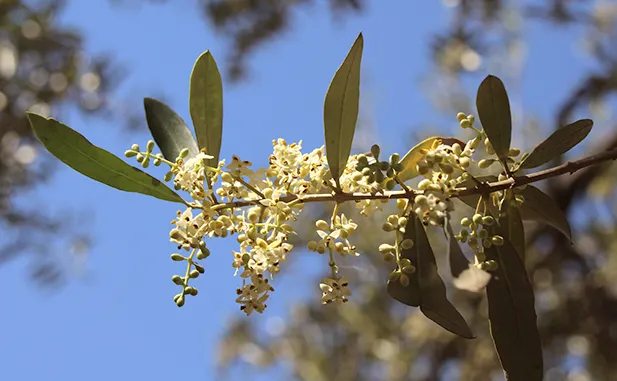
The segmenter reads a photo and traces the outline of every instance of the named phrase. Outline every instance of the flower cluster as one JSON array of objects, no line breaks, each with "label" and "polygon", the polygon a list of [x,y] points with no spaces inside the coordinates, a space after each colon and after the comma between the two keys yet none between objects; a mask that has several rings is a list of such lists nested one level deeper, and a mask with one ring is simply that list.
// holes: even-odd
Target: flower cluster
[{"label": "flower cluster", "polygon": [[[485,143],[487,156],[476,164],[483,169],[498,161],[484,133],[473,126],[474,117],[460,113],[457,117],[461,126],[476,131],[475,136],[465,143],[457,139],[435,139],[430,149],[423,150],[415,168],[422,178],[416,190],[410,189],[398,176],[405,168],[396,152],[386,160],[380,160],[380,148],[376,144],[367,153],[350,156],[337,182],[331,178],[324,147],[302,154],[302,142],[288,144],[284,139],[274,140],[268,167],[254,170],[251,163],[234,155],[228,165],[222,159],[215,167],[209,164],[213,157],[202,151],[190,157],[188,149],[182,150],[174,161],[152,152],[155,142],[149,141],[143,153],[136,144],[124,154],[134,158],[146,168],[151,160],[156,167],[164,163],[171,167],[163,179],[173,182],[175,189],[187,192],[192,199],[171,223],[170,239],[183,254],[173,253],[172,260],[186,262],[185,276],[175,275],[171,279],[183,289],[174,299],[179,307],[184,304],[186,295],[197,295],[198,290],[189,284],[190,280],[205,272],[199,262],[211,255],[204,239],[235,235],[239,246],[233,252],[232,267],[242,280],[236,301],[248,316],[254,311],[263,312],[273,288],[270,281],[279,273],[293,246],[288,238],[295,233],[293,225],[311,195],[322,195],[336,202],[330,223],[320,219],[315,223],[317,239],[308,241],[308,250],[329,256],[330,275],[321,281],[322,303],[345,303],[351,294],[347,278],[340,275],[335,256],[359,255],[350,238],[359,226],[343,214],[338,214],[339,204],[351,198],[338,199],[337,195],[360,193],[368,196],[353,200],[363,216],[370,216],[388,201],[388,193],[399,185],[404,192],[404,198],[397,198],[397,212],[387,217],[382,227],[385,232],[395,232],[394,243],[382,243],[379,247],[385,261],[397,264],[390,278],[406,286],[417,265],[401,254],[413,247],[414,241],[405,236],[408,219],[417,216],[425,226],[444,226],[454,208],[452,199],[460,184],[473,178],[470,172],[475,163],[473,156],[480,144]],[[503,237],[489,234],[486,228],[496,221],[484,208],[461,222],[463,228],[455,238],[471,247],[474,252],[478,269],[490,271],[495,269],[495,261],[487,261],[482,248],[503,244]],[[514,165],[518,150],[512,148],[508,162]],[[506,195],[502,192],[491,195],[499,203]],[[522,202],[519,195],[513,201]]]}]

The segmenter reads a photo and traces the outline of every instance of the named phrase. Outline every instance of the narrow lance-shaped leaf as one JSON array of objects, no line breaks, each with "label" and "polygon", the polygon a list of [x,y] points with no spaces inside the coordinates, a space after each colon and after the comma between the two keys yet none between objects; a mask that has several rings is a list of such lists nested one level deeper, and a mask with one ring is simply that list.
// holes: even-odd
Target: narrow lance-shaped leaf
[{"label": "narrow lance-shaped leaf", "polygon": [[[498,267],[487,287],[489,317],[491,334],[507,380],[516,381],[541,381],[543,377],[543,364],[541,343],[537,325],[533,290],[526,273],[524,265],[508,240],[503,245],[498,247],[493,246],[486,250],[487,258],[497,261]],[[495,224],[492,230],[494,234],[503,234]]]},{"label": "narrow lance-shaped leaf", "polygon": [[462,272],[468,269],[470,263],[464,254],[461,248],[449,221],[446,221],[444,228],[444,232],[446,237],[448,241],[448,256],[451,274],[453,278],[459,277]]},{"label": "narrow lance-shaped leaf", "polygon": [[182,149],[186,148],[190,151],[188,157],[193,157],[197,155],[199,150],[194,138],[186,124],[178,114],[174,112],[171,108],[162,102],[151,98],[144,98],[144,105],[147,123],[154,140],[167,160],[174,161]]},{"label": "narrow lance-shaped leaf", "polygon": [[455,138],[430,137],[419,143],[407,152],[400,162],[404,169],[398,173],[398,179],[402,181],[406,181],[417,177],[419,174],[417,167],[418,162],[424,158],[426,152],[435,146],[441,144],[452,145],[457,143],[464,147],[465,143]]},{"label": "narrow lance-shaped leaf", "polygon": [[414,227],[415,235],[414,246],[417,252],[417,264],[416,264],[421,295],[420,307],[424,315],[445,329],[462,337],[470,339],[474,337],[465,320],[447,298],[446,289],[445,285],[438,273],[435,258],[422,223],[416,215],[412,214],[406,228]]},{"label": "narrow lance-shaped leaf", "polygon": [[496,154],[505,166],[510,145],[512,124],[510,108],[508,96],[502,81],[497,77],[489,75],[483,81],[479,87],[477,94],[476,103],[478,114],[484,130]]},{"label": "narrow lance-shaped leaf", "polygon": [[593,126],[593,121],[589,119],[583,119],[562,127],[553,132],[554,133],[536,147],[522,163],[520,169],[530,169],[540,166],[565,153],[582,141],[589,133]]},{"label": "narrow lance-shaped leaf", "polygon": [[[409,284],[404,287],[398,279],[392,280],[388,280],[387,287],[387,291],[390,296],[396,300],[406,305],[416,307],[420,306],[420,300],[421,296],[418,278],[418,273],[417,271],[411,274],[405,274],[409,279]],[[416,247],[412,247],[408,249],[402,249],[399,257],[409,259],[414,266],[418,263]],[[414,224],[410,222],[406,227],[405,233],[403,235],[403,240],[408,239],[415,241],[416,237],[415,236]]]},{"label": "narrow lance-shaped leaf", "polygon": [[520,209],[521,216],[525,220],[531,220],[545,223],[557,229],[561,232],[571,241],[572,239],[570,226],[566,216],[553,199],[539,189],[531,185],[527,185],[521,193],[525,200]]},{"label": "narrow lance-shaped leaf", "polygon": [[197,59],[192,72],[190,82],[190,93],[189,100],[190,112],[196,135],[199,149],[205,149],[208,155],[215,157],[206,161],[211,166],[217,167],[221,147],[222,135],[223,107],[223,89],[221,76],[216,63],[211,53],[207,50]]},{"label": "narrow lance-shaped leaf", "polygon": [[140,193],[168,201],[183,203],[183,199],[161,181],[138,169],[129,165],[116,156],[107,151],[92,144],[84,136],[55,120],[46,118],[36,114],[26,113],[29,121],[37,137],[51,154],[75,170],[86,176],[102,183],[123,191]]},{"label": "narrow lance-shaped leaf", "polygon": [[525,258],[525,251],[526,247],[524,227],[522,218],[519,210],[516,206],[512,205],[512,202],[514,195],[511,190],[507,190],[506,200],[502,203],[501,210],[501,217],[499,217],[499,222],[501,226],[501,231],[504,235],[504,238],[510,242],[524,264]]},{"label": "narrow lance-shaped leaf", "polygon": [[324,118],[325,140],[327,159],[331,174],[335,181],[340,190],[339,178],[346,165],[351,150],[358,113],[359,106],[360,74],[361,61],[363,46],[363,37],[360,33],[344,61],[335,74],[331,82],[326,95],[324,105]]}]

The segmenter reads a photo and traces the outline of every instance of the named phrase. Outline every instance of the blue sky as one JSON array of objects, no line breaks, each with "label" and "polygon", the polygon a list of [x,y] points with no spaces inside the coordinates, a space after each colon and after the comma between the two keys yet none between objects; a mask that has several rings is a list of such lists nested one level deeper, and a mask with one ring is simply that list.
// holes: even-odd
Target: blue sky
[{"label": "blue sky", "polygon": [[[18,260],[0,268],[0,296],[4,304],[0,332],[0,380],[86,380],[170,379],[176,377],[204,380],[213,379],[217,342],[229,318],[245,318],[233,301],[239,278],[232,278],[231,257],[234,240],[209,242],[213,255],[205,262],[206,274],[198,279],[199,297],[190,299],[181,310],[171,301],[178,288],[169,279],[183,269],[168,258],[175,246],[168,241],[169,220],[173,219],[177,206],[139,195],[117,192],[63,167],[51,183],[26,197],[48,200],[48,209],[58,214],[67,209],[87,211],[83,231],[92,234],[94,241],[87,262],[87,276],[73,275],[69,285],[57,292],[45,292],[30,283],[22,271],[28,262]],[[271,149],[271,140],[282,136],[288,141],[303,140],[306,151],[323,144],[322,103],[329,81],[360,30],[364,32],[363,85],[364,102],[363,114],[370,118],[381,137],[384,150],[406,151],[410,126],[431,123],[447,128],[441,116],[435,114],[419,83],[429,70],[429,36],[443,28],[449,14],[436,2],[389,1],[389,7],[377,7],[374,0],[366,13],[334,22],[323,4],[296,13],[293,29],[276,41],[260,49],[250,60],[250,81],[234,85],[225,84],[225,107],[222,158],[235,154],[263,165]],[[192,3],[111,8],[106,0],[71,1],[61,20],[84,31],[88,53],[112,53],[130,72],[118,93],[141,111],[141,98],[163,94],[170,105],[188,121],[188,81],[193,62],[206,48],[211,50],[223,70],[226,51],[221,39],[202,20]],[[518,97],[527,111],[548,119],[562,94],[574,85],[570,78],[588,64],[574,52],[571,37],[577,35],[575,30],[561,30],[559,35],[545,27],[532,25],[524,31],[532,41]],[[292,275],[279,282],[266,315],[255,317],[261,327],[282,313],[301,296],[309,303],[319,303],[319,289],[311,283],[315,272],[327,268],[321,257],[308,257],[290,268]],[[71,112],[62,121],[84,134],[94,143],[120,155],[134,142],[143,144],[149,139],[145,132],[128,134],[102,120],[83,119]],[[487,72],[481,67],[478,76],[468,82],[472,92]],[[267,378],[237,373],[231,379],[258,380]],[[51,242],[59,251],[67,250],[66,241]]]}]

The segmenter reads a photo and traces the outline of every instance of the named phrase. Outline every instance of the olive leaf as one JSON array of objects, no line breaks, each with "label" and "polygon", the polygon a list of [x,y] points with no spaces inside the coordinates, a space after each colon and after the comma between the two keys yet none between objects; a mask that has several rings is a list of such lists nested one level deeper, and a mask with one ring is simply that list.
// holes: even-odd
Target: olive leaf
[{"label": "olive leaf", "polygon": [[565,153],[582,141],[589,133],[593,126],[593,121],[589,119],[583,119],[562,127],[553,132],[550,136],[537,146],[533,150],[520,165],[519,169],[530,169],[540,166]]},{"label": "olive leaf", "polygon": [[502,203],[499,221],[504,238],[510,242],[524,264],[525,259],[525,252],[526,246],[523,222],[519,208],[511,204],[514,195],[512,191],[508,189],[506,196],[506,200]]},{"label": "olive leaf", "polygon": [[450,221],[446,221],[444,225],[444,231],[446,238],[448,241],[448,256],[451,274],[453,278],[458,278],[462,272],[468,269],[470,263],[464,254],[461,248],[450,223]]},{"label": "olive leaf", "polygon": [[363,47],[363,37],[360,33],[345,59],[335,74],[331,82],[326,95],[324,105],[324,124],[326,155],[331,174],[340,190],[339,178],[345,167],[350,154],[358,115],[360,88],[360,72]]},{"label": "olive leaf", "polygon": [[190,112],[197,139],[198,147],[205,150],[207,154],[213,156],[212,160],[207,158],[206,163],[211,166],[216,167],[218,163],[222,139],[223,105],[223,89],[221,76],[215,60],[210,52],[206,51],[199,56],[195,63],[190,79],[190,89],[189,102]]},{"label": "olive leaf", "polygon": [[189,151],[188,157],[193,157],[197,155],[199,150],[196,142],[188,127],[181,117],[168,106],[162,102],[151,98],[144,98],[144,105],[147,124],[150,130],[154,140],[167,160],[175,161],[181,151],[186,147]]},{"label": "olive leaf", "polygon": [[414,246],[411,248],[416,250],[417,262],[412,264],[416,265],[420,290],[420,307],[424,315],[445,329],[462,337],[470,339],[475,337],[464,319],[447,298],[446,289],[445,285],[438,273],[436,261],[426,233],[422,224],[418,217],[414,214],[411,215],[406,229],[413,229],[415,232]]},{"label": "olive leaf", "polygon": [[129,165],[119,158],[111,153],[90,143],[86,138],[74,130],[54,120],[32,113],[27,113],[28,119],[33,130],[37,137],[49,152],[73,169],[90,178],[117,189],[129,192],[134,192],[152,196],[163,200],[175,202],[184,203],[183,199],[176,193],[159,180],[140,170]]},{"label": "olive leaf", "polygon": [[435,145],[441,144],[452,145],[456,142],[464,148],[465,143],[455,138],[429,137],[416,145],[407,152],[400,162],[404,169],[398,173],[398,179],[402,181],[406,181],[417,177],[419,174],[417,167],[418,162],[424,158],[425,153]]},{"label": "olive leaf", "polygon": [[[479,201],[482,196],[479,194],[474,194],[458,197],[458,199],[474,209],[476,208]],[[476,187],[476,182],[471,179],[464,181],[456,186],[459,188],[472,188]],[[497,181],[497,177],[492,175],[485,176],[479,176],[475,179],[484,183],[488,182],[489,183]],[[498,209],[491,203],[487,203],[491,214],[497,215]]]},{"label": "olive leaf", "polygon": [[476,99],[476,103],[478,114],[483,128],[496,154],[505,166],[507,162],[508,152],[510,147],[512,126],[510,106],[508,96],[502,81],[497,77],[489,75],[483,81],[479,87]]},{"label": "olive leaf", "polygon": [[572,240],[571,229],[567,217],[552,198],[539,189],[531,185],[527,185],[521,193],[525,200],[520,209],[520,213],[523,220],[531,220],[545,223],[555,228],[565,235],[570,241]]},{"label": "olive leaf", "polygon": [[[496,349],[507,379],[513,381],[541,381],[543,377],[543,363],[541,342],[537,326],[537,320],[534,305],[534,296],[532,286],[527,276],[524,265],[511,243],[505,238],[503,246],[486,248],[487,258],[498,262],[498,267],[488,285],[487,291],[490,329]],[[505,235],[496,224],[492,230],[494,234]]]}]

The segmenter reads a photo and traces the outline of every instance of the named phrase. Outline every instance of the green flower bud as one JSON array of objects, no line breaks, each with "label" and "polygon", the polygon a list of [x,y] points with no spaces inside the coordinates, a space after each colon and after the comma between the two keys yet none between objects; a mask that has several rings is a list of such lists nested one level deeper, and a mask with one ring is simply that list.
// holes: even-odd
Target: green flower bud
[{"label": "green flower bud", "polygon": [[362,154],[363,155],[358,155],[357,159],[359,164],[362,164],[363,167],[366,167],[368,164],[368,158],[366,156]]},{"label": "green flower bud", "polygon": [[149,165],[150,161],[150,157],[145,157],[142,163],[143,168],[147,168]]},{"label": "green flower bud", "polygon": [[138,144],[133,144],[131,147],[132,150],[135,151],[139,151],[140,149]]},{"label": "green flower bud", "polygon": [[330,226],[326,221],[322,220],[317,220],[315,224],[318,229],[323,230],[329,230],[330,228]]},{"label": "green flower bud", "polygon": [[398,215],[394,214],[393,215],[389,215],[387,218],[387,221],[393,225],[399,224],[398,223]]},{"label": "green flower bud", "polygon": [[395,172],[402,172],[404,168],[403,164],[401,164],[400,162],[396,164],[391,168],[393,168]]},{"label": "green flower bud", "polygon": [[477,238],[473,237],[470,237],[467,242],[469,246],[473,248],[476,247],[478,243]]},{"label": "green flower bud", "polygon": [[388,222],[384,222],[382,226],[382,230],[387,231],[385,232],[390,232],[395,230],[394,226],[390,223]]},{"label": "green flower bud", "polygon": [[197,271],[201,274],[205,273],[205,268],[202,266],[196,263],[193,263],[193,264],[195,267],[196,271]]},{"label": "green flower bud", "polygon": [[396,185],[396,181],[392,180],[388,180],[386,183],[385,188],[390,191],[394,189]]},{"label": "green flower bud", "polygon": [[153,140],[149,140],[147,143],[147,144],[146,148],[148,153],[152,152],[153,148],[154,148],[154,144],[155,144]]},{"label": "green flower bud", "polygon": [[407,217],[399,217],[397,222],[399,226],[405,227],[407,225],[408,221]]},{"label": "green flower bud", "polygon": [[307,247],[310,251],[316,251],[318,246],[317,242],[313,240],[312,240],[308,242]]},{"label": "green flower bud", "polygon": [[456,116],[458,121],[462,121],[462,120],[467,118],[466,114],[462,112],[458,112]]},{"label": "green flower bud", "polygon": [[490,240],[486,239],[482,241],[484,247],[486,248],[490,248],[492,246],[492,242]]},{"label": "green flower bud", "polygon": [[394,252],[396,249],[395,247],[389,244],[381,244],[378,249],[381,253],[385,254],[386,253]]},{"label": "green flower bud", "polygon": [[364,176],[367,176],[373,172],[371,168],[370,167],[366,167],[361,171]]},{"label": "green flower bud", "polygon": [[393,167],[390,167],[386,172],[386,176],[389,178],[394,178],[395,172]]},{"label": "green flower bud", "polygon": [[139,152],[136,156],[136,161],[140,163],[142,163],[144,159],[144,156],[140,153]]},{"label": "green flower bud", "polygon": [[389,161],[390,165],[393,166],[400,162],[400,156],[398,153],[394,153],[390,156]]},{"label": "green flower bud", "polygon": [[495,154],[495,152],[488,138],[486,138],[484,142],[485,143],[486,151],[489,155]]},{"label": "green flower bud", "polygon": [[180,151],[179,156],[180,159],[184,159],[189,153],[189,149],[187,148],[185,148]]},{"label": "green flower bud", "polygon": [[234,184],[235,181],[230,173],[226,172],[223,172],[221,175],[222,182],[223,181],[232,184]]},{"label": "green flower bud", "polygon": [[485,169],[491,166],[496,161],[493,159],[481,159],[478,163],[478,167],[482,169]]},{"label": "green flower bud", "polygon": [[178,307],[182,307],[183,306],[185,302],[184,295],[181,294],[177,294],[180,296],[178,298],[174,298],[174,300]]},{"label": "green flower bud", "polygon": [[494,224],[494,218],[491,216],[484,216],[482,219],[482,224],[488,226],[490,226]]},{"label": "green flower bud", "polygon": [[449,164],[441,163],[439,165],[440,170],[445,174],[450,174],[454,172],[454,168]]},{"label": "green flower bud", "polygon": [[409,249],[413,247],[413,241],[410,239],[404,239],[401,243],[401,247],[405,250]]},{"label": "green flower bud", "polygon": [[469,114],[468,116],[467,114],[467,118],[470,122],[471,123],[473,124],[475,122],[475,118],[474,115]]},{"label": "green flower bud", "polygon": [[401,258],[398,263],[399,267],[411,266],[412,265],[411,261],[407,258]]},{"label": "green flower bud", "polygon": [[473,223],[477,224],[481,224],[483,216],[481,214],[477,213],[473,215],[472,219]]},{"label": "green flower bud", "polygon": [[388,279],[391,282],[399,281],[398,280],[401,274],[398,270],[394,270],[389,274]]},{"label": "green flower bud", "polygon": [[419,182],[418,187],[419,190],[425,190],[427,189],[432,185],[432,181],[428,179],[423,179],[423,180]]},{"label": "green flower bud", "polygon": [[383,258],[385,262],[393,262],[395,259],[395,254],[391,253],[388,253],[384,254]]},{"label": "green flower bud", "polygon": [[463,217],[465,218],[462,218],[460,223],[461,223],[462,226],[470,226],[472,222],[468,217]]},{"label": "green flower bud", "polygon": [[459,123],[461,127],[461,128],[466,129],[471,127],[471,122],[467,119],[462,119]]},{"label": "green flower bud", "polygon": [[174,275],[172,278],[172,280],[175,284],[179,285],[183,285],[184,283],[184,279],[178,275]]},{"label": "green flower bud", "polygon": [[477,234],[477,237],[481,239],[484,239],[488,237],[488,231],[485,229],[480,229]]},{"label": "green flower bud", "polygon": [[504,243],[504,238],[498,235],[491,237],[491,242],[496,246],[502,246]]},{"label": "green flower bud", "polygon": [[198,294],[198,290],[196,288],[189,286],[184,289],[184,294],[188,294],[194,296],[196,296]]},{"label": "green flower bud", "polygon": [[173,175],[173,172],[170,171],[168,172],[164,175],[164,181],[168,182],[172,179]]},{"label": "green flower bud", "polygon": [[469,231],[465,229],[462,229],[460,233],[461,238],[462,237],[466,237],[469,236]]},{"label": "green flower bud", "polygon": [[382,161],[378,163],[378,168],[382,171],[386,171],[390,168],[390,164],[389,163],[385,161]]},{"label": "green flower bud", "polygon": [[379,145],[375,144],[371,147],[370,151],[374,158],[377,159],[378,159],[380,153],[380,149]]},{"label": "green flower bud", "polygon": [[385,178],[385,177],[382,171],[377,171],[375,174],[375,181],[379,183],[383,182]]},{"label": "green flower bud", "polygon": [[508,156],[511,157],[515,157],[519,155],[521,151],[517,148],[510,148],[508,152]]},{"label": "green flower bud", "polygon": [[153,161],[153,165],[158,167],[162,163],[161,159],[157,158]]},{"label": "green flower bud", "polygon": [[481,141],[481,137],[479,136],[478,136],[477,137],[470,141],[469,144],[469,148],[472,148],[470,149],[475,150],[479,145]]},{"label": "green flower bud", "polygon": [[199,271],[195,270],[192,270],[189,275],[190,278],[196,278],[200,275]]},{"label": "green flower bud", "polygon": [[131,150],[127,150],[127,152],[126,150],[124,154],[125,156],[125,157],[129,158],[133,157],[137,155],[137,152]]},{"label": "green flower bud", "polygon": [[175,253],[171,255],[171,259],[174,261],[182,261],[187,259],[183,256],[177,253]]},{"label": "green flower bud", "polygon": [[401,269],[403,273],[408,274],[413,274],[416,270],[416,268],[412,265],[408,265],[410,266],[405,266]]},{"label": "green flower bud", "polygon": [[399,277],[399,281],[400,283],[403,287],[407,287],[408,286],[410,282],[409,278],[406,274],[402,273],[401,273]]},{"label": "green flower bud", "polygon": [[455,143],[452,145],[452,149],[454,153],[454,154],[458,156],[459,155],[462,153],[462,149],[459,143]]}]

